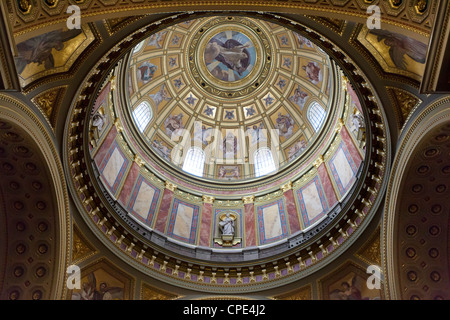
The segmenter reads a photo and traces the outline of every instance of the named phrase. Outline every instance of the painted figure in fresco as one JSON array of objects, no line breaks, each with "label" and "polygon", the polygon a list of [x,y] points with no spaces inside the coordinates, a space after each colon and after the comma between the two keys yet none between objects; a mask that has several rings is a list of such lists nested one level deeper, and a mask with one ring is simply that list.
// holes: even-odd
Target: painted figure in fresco
[{"label": "painted figure in fresco", "polygon": [[298,85],[296,89],[294,91],[294,95],[290,97],[289,98],[290,101],[298,105],[302,111],[309,94],[305,93],[307,92],[302,91],[299,85]]},{"label": "painted figure in fresco", "polygon": [[239,167],[237,166],[231,166],[233,167],[227,166],[221,166],[219,167],[218,178],[238,179],[240,178],[240,174]]},{"label": "painted figure in fresco", "polygon": [[178,135],[180,134],[180,132],[184,127],[182,122],[183,114],[184,113],[180,113],[177,115],[171,115],[166,119],[164,123],[165,131],[168,136],[172,137],[173,134]]},{"label": "painted figure in fresco", "polygon": [[[227,81],[229,80],[229,75],[227,71],[223,69],[218,66],[211,70],[211,74],[215,77],[220,80]],[[239,78],[235,76],[235,80],[239,80]]]},{"label": "painted figure in fresco", "polygon": [[258,143],[263,141],[267,141],[267,139],[263,132],[264,128],[262,121],[259,125],[260,126],[254,125],[251,127],[247,127],[247,132],[250,134],[251,138],[251,143],[254,145]]},{"label": "painted figure in fresco", "polygon": [[231,69],[237,72],[241,76],[250,64],[250,55],[247,49],[249,46],[249,44],[241,44],[238,40],[234,39],[227,39],[224,43],[216,37],[213,37],[210,41],[205,48],[204,58],[206,64],[210,64],[215,60],[222,62],[226,66]]},{"label": "painted figure in fresco", "polygon": [[164,146],[162,142],[158,140],[154,139],[152,143],[152,146],[164,159],[169,161],[170,160],[171,150],[166,146]]},{"label": "painted figure in fresco", "polygon": [[276,123],[275,128],[279,130],[279,135],[288,139],[292,134],[293,133],[294,121],[290,115],[289,114],[283,115],[280,113],[278,113],[278,118],[276,119]]},{"label": "painted figure in fresco", "polygon": [[427,51],[427,45],[421,42],[403,35],[390,32],[386,30],[374,29],[369,32],[377,36],[378,43],[384,39],[384,43],[389,47],[389,54],[392,60],[396,67],[403,70],[407,70],[407,63],[405,59],[405,55],[409,56],[412,59],[424,65]]},{"label": "painted figure in fresco", "polygon": [[52,50],[61,51],[64,49],[64,42],[68,41],[76,37],[83,32],[79,29],[75,29],[66,31],[58,30],[43,34],[44,35],[37,36],[20,43],[17,46],[18,56],[15,60],[18,73],[21,74],[27,65],[31,63],[36,63],[39,65],[44,64],[46,70],[48,70],[55,67],[55,61]]},{"label": "painted figure in fresco", "polygon": [[306,149],[307,144],[305,140],[301,140],[297,142],[294,145],[289,148],[288,152],[288,156],[289,160],[291,160],[293,159]]},{"label": "painted figure in fresco", "polygon": [[144,61],[141,66],[138,67],[138,72],[137,70],[138,75],[138,79],[140,79],[144,84],[148,82],[153,79],[153,77],[158,68],[159,67],[147,61]]},{"label": "painted figure in fresco", "polygon": [[157,48],[162,48],[161,42],[163,41],[163,37],[167,31],[162,31],[152,35],[149,37],[148,46],[154,46]]},{"label": "painted figure in fresco", "polygon": [[322,72],[320,67],[318,63],[310,61],[307,65],[302,66],[302,68],[306,73],[306,75],[310,81],[314,84],[318,84],[321,80],[322,82]]},{"label": "painted figure in fresco", "polygon": [[295,32],[294,33],[297,38],[300,48],[304,48],[302,47],[304,46],[308,47],[313,48],[313,43],[312,45],[311,41]]},{"label": "painted figure in fresco", "polygon": [[221,221],[219,223],[223,235],[234,235],[234,219],[230,217],[230,212],[226,213],[226,217]]},{"label": "painted figure in fresco", "polygon": [[223,139],[222,150],[227,158],[230,157],[234,157],[237,153],[239,147],[237,138],[232,132],[228,132],[225,138]]},{"label": "painted figure in fresco", "polygon": [[153,100],[156,105],[156,111],[158,111],[158,108],[160,104],[164,101],[169,101],[171,98],[167,91],[165,89],[165,84],[163,84],[159,90],[159,91],[154,94],[150,94],[149,97]]},{"label": "painted figure in fresco", "polygon": [[72,300],[116,300],[123,299],[123,289],[119,287],[109,287],[106,282],[101,282],[97,291],[97,281],[94,273],[92,271],[88,276],[88,282],[84,282],[82,285],[82,291],[78,293],[77,291],[72,294]]},{"label": "painted figure in fresco", "polygon": [[347,281],[342,281],[340,289],[336,289],[330,292],[330,299],[333,300],[369,300],[369,297],[363,297],[360,287],[361,289],[365,284],[365,280],[359,277],[355,276],[351,280],[351,284]]},{"label": "painted figure in fresco", "polygon": [[198,141],[202,143],[203,145],[207,145],[212,135],[213,129],[212,127],[208,128],[207,129],[205,125],[202,125],[200,121],[196,121],[194,124],[194,141]]}]

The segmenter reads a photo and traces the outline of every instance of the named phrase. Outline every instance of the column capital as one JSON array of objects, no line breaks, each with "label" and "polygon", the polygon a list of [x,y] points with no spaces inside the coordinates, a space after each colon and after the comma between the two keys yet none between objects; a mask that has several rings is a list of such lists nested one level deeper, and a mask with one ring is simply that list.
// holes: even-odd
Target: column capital
[{"label": "column capital", "polygon": [[253,203],[255,198],[254,195],[248,195],[250,196],[246,196],[242,198],[242,200],[244,203],[245,204],[249,204]]},{"label": "column capital", "polygon": [[213,196],[207,195],[203,195],[202,198],[204,203],[206,203],[213,204],[215,199]]},{"label": "column capital", "polygon": [[282,193],[289,191],[287,190],[291,190],[292,188],[292,181],[290,181],[286,183],[279,188],[284,192]]}]

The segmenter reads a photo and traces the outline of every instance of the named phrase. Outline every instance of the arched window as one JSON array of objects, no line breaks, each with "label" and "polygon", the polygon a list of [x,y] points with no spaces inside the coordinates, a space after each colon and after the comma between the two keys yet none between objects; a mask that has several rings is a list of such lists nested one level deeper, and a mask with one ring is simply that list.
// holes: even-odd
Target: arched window
[{"label": "arched window", "polygon": [[133,116],[137,125],[137,126],[141,132],[143,132],[151,120],[152,118],[152,109],[148,102],[142,101],[136,108],[133,112]]},{"label": "arched window", "polygon": [[317,102],[313,102],[310,106],[307,113],[307,117],[309,121],[313,127],[316,132],[319,130],[323,123],[325,119],[326,112],[322,106],[318,103]]},{"label": "arched window", "polygon": [[255,152],[254,157],[255,176],[258,177],[265,175],[272,172],[276,170],[277,168],[275,164],[271,150],[268,148],[260,148]]},{"label": "arched window", "polygon": [[199,148],[195,147],[191,147],[187,152],[182,168],[184,171],[197,176],[203,176],[203,172],[205,161],[205,154],[203,150]]}]

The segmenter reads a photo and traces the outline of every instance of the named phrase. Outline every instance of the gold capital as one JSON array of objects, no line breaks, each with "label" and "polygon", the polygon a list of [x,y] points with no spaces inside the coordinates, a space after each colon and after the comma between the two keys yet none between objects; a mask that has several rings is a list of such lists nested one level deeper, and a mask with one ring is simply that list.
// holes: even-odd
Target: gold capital
[{"label": "gold capital", "polygon": [[206,203],[213,204],[215,199],[213,196],[207,195],[203,195],[202,198],[204,203]]},{"label": "gold capital", "polygon": [[254,195],[248,195],[250,196],[246,196],[242,198],[242,199],[244,203],[245,204],[249,204],[254,202],[254,197],[255,199]]},{"label": "gold capital", "polygon": [[139,167],[143,167],[142,166],[145,162],[140,158],[138,154],[137,153],[134,157],[134,162],[136,162]]},{"label": "gold capital", "polygon": [[175,191],[177,187],[178,186],[169,181],[165,181],[165,188],[172,191]]},{"label": "gold capital", "polygon": [[283,192],[283,193],[287,191],[292,189],[292,181],[290,181],[288,182],[280,187],[280,188]]},{"label": "gold capital", "polygon": [[324,162],[323,155],[320,155],[316,161],[314,162],[314,166],[317,168]]}]

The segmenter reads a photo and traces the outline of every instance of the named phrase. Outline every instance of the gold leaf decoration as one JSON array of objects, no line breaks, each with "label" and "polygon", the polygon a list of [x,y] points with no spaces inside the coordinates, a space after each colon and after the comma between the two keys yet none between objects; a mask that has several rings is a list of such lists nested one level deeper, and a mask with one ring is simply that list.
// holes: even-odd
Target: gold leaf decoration
[{"label": "gold leaf decoration", "polygon": [[286,293],[279,295],[273,297],[273,299],[278,300],[311,300],[312,298],[312,291],[311,286],[308,286]]},{"label": "gold leaf decoration", "polygon": [[381,266],[381,246],[380,229],[378,228],[377,230],[371,237],[356,254],[358,257],[364,261],[369,264],[375,264],[379,266]]},{"label": "gold leaf decoration", "polygon": [[74,226],[73,239],[72,253],[72,257],[73,261],[78,261],[86,258],[91,255],[93,255],[96,251],[84,238],[78,228]]},{"label": "gold leaf decoration", "polygon": [[66,86],[60,86],[43,92],[33,98],[32,97],[32,102],[39,108],[43,111],[47,118],[50,122],[53,128],[55,127],[55,118],[66,89]]},{"label": "gold leaf decoration", "polygon": [[179,296],[175,294],[167,292],[158,288],[156,288],[146,284],[142,284],[141,295],[141,299],[144,300],[173,300],[179,298]]},{"label": "gold leaf decoration", "polygon": [[397,88],[392,87],[388,87],[387,89],[391,98],[395,103],[397,107],[394,109],[398,119],[397,123],[398,123],[399,128],[402,128],[407,119],[409,115],[417,105],[419,105],[422,101],[411,93],[407,91]]}]

